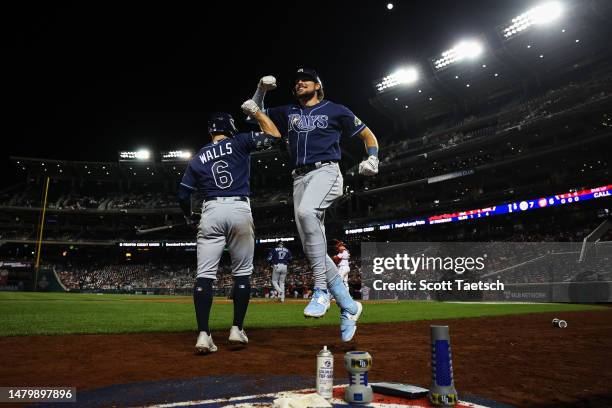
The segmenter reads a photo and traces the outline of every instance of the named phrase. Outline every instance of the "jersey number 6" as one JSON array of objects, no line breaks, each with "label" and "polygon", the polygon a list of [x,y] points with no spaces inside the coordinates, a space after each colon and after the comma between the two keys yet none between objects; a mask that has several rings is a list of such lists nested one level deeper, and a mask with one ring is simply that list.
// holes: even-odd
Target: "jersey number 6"
[{"label": "jersey number 6", "polygon": [[217,162],[212,165],[212,172],[216,186],[222,189],[226,189],[231,186],[233,182],[233,178],[231,172],[226,170],[229,166],[227,162],[222,160]]}]

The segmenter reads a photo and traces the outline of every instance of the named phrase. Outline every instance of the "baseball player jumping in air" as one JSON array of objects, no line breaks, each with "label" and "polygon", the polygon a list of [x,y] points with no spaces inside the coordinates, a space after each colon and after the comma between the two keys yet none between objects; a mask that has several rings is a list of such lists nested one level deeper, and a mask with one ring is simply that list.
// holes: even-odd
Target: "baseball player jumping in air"
[{"label": "baseball player jumping in air", "polygon": [[342,241],[337,241],[336,245],[336,249],[337,253],[333,258],[334,262],[338,267],[338,272],[343,280],[344,284],[348,289],[348,278],[350,270],[349,262],[350,254],[345,245]]},{"label": "baseball player jumping in air", "polygon": [[276,248],[271,249],[267,258],[272,267],[272,285],[278,293],[280,302],[284,304],[285,296],[285,280],[286,280],[288,264],[292,261],[292,252],[287,248],[285,248],[283,242],[279,242]]},{"label": "baseball player jumping in air", "polygon": [[249,200],[250,155],[252,151],[270,147],[280,140],[280,133],[271,120],[259,110],[254,102],[249,100],[242,105],[243,110],[257,120],[263,133],[253,132],[239,133],[230,114],[218,113],[211,116],[208,122],[208,131],[213,140],[201,148],[189,163],[179,187],[179,199],[187,224],[194,225],[191,209],[191,193],[196,190],[205,193],[197,234],[197,274],[193,297],[199,333],[195,351],[203,354],[218,351],[209,331],[209,319],[213,296],[213,285],[224,248],[228,248],[231,259],[232,274],[234,279],[233,294],[234,318],[229,337],[230,343],[247,344],[249,339],[242,328],[250,298],[250,276],[253,271],[254,241],[254,229]]},{"label": "baseball player jumping in air", "polygon": [[[314,289],[311,301],[304,310],[305,317],[322,318],[330,306],[330,292],[334,297],[341,311],[341,337],[343,341],[351,341],[356,331],[356,323],[362,313],[362,305],[352,299],[332,259],[328,256],[324,224],[324,215],[327,208],[343,193],[343,178],[338,163],[341,157],[340,137],[359,137],[364,143],[368,156],[359,166],[359,174],[372,177],[378,173],[378,141],[367,126],[345,106],[324,99],[323,85],[315,70],[307,68],[299,68],[294,76],[292,88],[296,103],[264,110],[287,140],[293,168],[293,199],[296,224],[304,250],[313,270],[314,278]],[[271,75],[261,78],[253,99],[262,110],[265,92],[276,88],[276,80]]]}]

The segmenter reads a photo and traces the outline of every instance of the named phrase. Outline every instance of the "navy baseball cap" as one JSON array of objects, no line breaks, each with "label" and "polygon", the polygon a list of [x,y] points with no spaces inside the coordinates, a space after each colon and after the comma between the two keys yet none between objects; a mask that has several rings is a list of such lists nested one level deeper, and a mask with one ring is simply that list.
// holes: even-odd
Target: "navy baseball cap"
[{"label": "navy baseball cap", "polygon": [[322,85],[322,83],[317,73],[314,69],[302,67],[298,69],[294,75],[293,80],[294,84],[299,78],[306,77],[310,77],[313,81]]}]

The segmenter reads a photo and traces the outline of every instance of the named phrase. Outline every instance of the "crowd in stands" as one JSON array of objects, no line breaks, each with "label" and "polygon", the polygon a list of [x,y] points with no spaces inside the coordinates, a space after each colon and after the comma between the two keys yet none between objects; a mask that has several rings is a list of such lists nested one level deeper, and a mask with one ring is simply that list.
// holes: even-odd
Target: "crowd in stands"
[{"label": "crowd in stands", "polygon": [[0,195],[0,206],[10,206],[31,208],[32,207],[39,206],[40,200],[34,193],[33,189],[26,189],[26,190],[18,192],[14,194],[8,193],[4,193]]},{"label": "crowd in stands", "polygon": [[[312,289],[313,282],[311,270],[305,258],[301,257],[296,257],[290,266],[285,285],[288,297],[297,297],[302,298],[310,296]],[[271,284],[272,272],[272,268],[265,258],[256,258],[254,261],[254,271],[252,277],[252,286],[254,290],[254,294],[259,297],[276,297],[279,295],[275,293]],[[222,290],[225,295],[230,296],[232,288],[233,282],[229,265],[221,266],[218,276],[219,278],[216,283],[216,287]]]},{"label": "crowd in stands", "polygon": [[289,189],[286,191],[278,191],[277,187],[272,190],[273,191],[268,190],[260,191],[255,191],[251,199],[252,204],[277,203],[288,203],[291,198],[290,195]]},{"label": "crowd in stands", "polygon": [[111,210],[134,209],[159,209],[177,207],[176,198],[173,194],[168,194],[156,192],[142,194],[116,193],[110,193],[98,198],[86,196],[80,196],[73,194],[62,196],[57,200],[50,203],[49,208],[78,210],[83,209]]},{"label": "crowd in stands", "polygon": [[[584,238],[604,221],[601,217],[586,221],[581,217],[563,216],[557,223],[536,216],[521,222],[506,223],[502,222],[496,225],[478,224],[459,226],[446,231],[445,227],[428,229],[405,230],[396,232],[394,239],[406,242],[421,242],[424,248],[428,247],[428,242],[470,242],[474,245],[485,247],[490,254],[483,280],[492,281],[499,279],[506,283],[545,283],[553,281],[560,282],[612,280],[612,275],[606,263],[602,264],[596,257],[586,270],[578,268],[577,258]],[[188,260],[176,258],[172,261],[162,257],[157,261],[140,262],[130,261],[98,261],[90,262],[73,260],[51,263],[45,265],[54,269],[63,285],[70,291],[118,291],[129,292],[164,289],[171,292],[189,293],[193,287],[195,276],[195,256],[190,256]],[[286,282],[286,297],[304,299],[311,295],[313,287],[312,270],[300,250],[294,249],[294,261],[290,264]],[[351,252],[349,287],[354,297],[359,297],[372,288],[371,279],[362,281],[360,244],[365,241],[381,241],[380,237],[360,235],[346,237],[345,241]],[[272,269],[263,253],[259,253],[254,260],[254,271],[251,279],[254,296],[264,298],[278,297],[271,284]],[[229,258],[224,256],[220,265],[215,286],[217,296],[231,297],[233,283]],[[422,270],[416,274],[416,278],[437,281],[444,277],[439,272]],[[435,244],[430,251],[424,249],[423,253],[435,255]],[[600,249],[609,254],[612,247],[608,245]],[[487,242],[496,242],[494,249],[487,247]],[[601,238],[606,241],[612,237],[609,232]],[[393,279],[393,275],[385,275],[386,280]],[[427,293],[418,294],[425,300]]]},{"label": "crowd in stands", "polygon": [[[610,97],[612,78],[604,77],[579,83],[572,83],[537,96],[512,102],[484,115],[470,115],[458,121],[436,124],[424,130],[417,138],[403,140],[381,146],[381,173],[377,178],[363,178],[360,182],[365,191],[409,181],[417,181],[461,170],[472,169],[501,159],[489,151],[453,156],[445,160],[433,160],[428,155],[435,151],[452,152],[457,146],[473,141],[492,137],[497,134],[527,127],[543,120],[549,120],[586,105],[597,103]],[[96,262],[92,263],[66,262],[53,264],[63,284],[70,290],[115,290],[130,291],[154,288],[173,289],[189,289],[193,287],[196,264],[151,262],[143,263],[126,262]],[[178,208],[175,193],[154,191],[138,193],[128,193],[105,189],[65,193],[71,189],[51,188],[48,209],[78,211],[93,210],[110,211]],[[466,188],[450,188],[436,192],[436,198],[411,193],[390,194],[388,198],[365,205],[365,211],[360,216],[370,217],[382,214],[389,217],[423,209],[431,210],[446,205],[457,207],[460,198],[489,198],[486,186],[474,184]],[[547,224],[548,231],[532,227],[518,228],[518,222],[511,233],[503,231],[467,232],[450,232],[439,241],[462,240],[466,241],[497,240],[512,242],[580,242],[594,226],[590,225],[581,228],[552,230]],[[289,269],[286,283],[287,297],[306,298],[310,296],[313,284],[311,268],[305,258],[298,254]],[[0,206],[32,208],[40,207],[41,195],[39,187],[30,187],[17,191],[0,193]],[[254,295],[262,297],[276,297],[271,285],[271,267],[262,256],[254,260],[252,283]],[[108,236],[117,239],[115,231],[96,230],[90,233],[85,226],[81,232],[65,232],[59,228],[46,232],[45,238],[70,241],[92,237],[99,239]],[[275,187],[253,191],[252,204],[289,203],[291,199],[289,187],[282,191]],[[37,232],[20,221],[10,220],[0,232],[0,239],[34,240]],[[219,295],[230,296],[233,283],[229,262],[223,262],[220,267],[215,286]],[[356,253],[351,262],[349,285],[354,296],[359,296],[362,284],[359,258]],[[292,211],[287,213],[277,212],[255,220],[258,227],[292,223]],[[551,172],[550,178],[562,180],[586,170],[575,168],[575,162]],[[543,282],[549,278],[544,271],[534,270],[532,275],[521,274],[513,277],[516,281]],[[580,160],[580,164],[595,171],[609,168],[607,161],[595,159],[593,163]],[[429,236],[419,230],[411,232],[406,230],[405,241],[427,241]],[[531,183],[523,183],[508,190],[497,186],[494,194],[505,193],[513,194],[520,188],[530,187]],[[363,236],[348,237],[348,244],[357,248],[360,240],[368,240]],[[562,275],[560,279],[572,279],[567,275]],[[357,174],[355,167],[348,172]],[[567,261],[558,257],[560,264]]]},{"label": "crowd in stands", "polygon": [[[153,192],[140,194],[100,191],[97,195],[73,193],[67,194],[62,194],[58,197],[51,197],[48,201],[48,209],[69,210],[84,210],[88,209],[97,210],[151,209],[178,208],[176,194],[157,192]],[[24,207],[29,208],[40,206],[40,192],[33,188],[29,188],[23,191],[20,191],[14,194],[3,194],[0,198],[0,206]]]},{"label": "crowd in stands", "polygon": [[[391,186],[406,182],[406,174],[413,174],[417,179],[407,178],[415,182],[408,187],[401,188],[368,201],[358,214],[354,214],[352,220],[357,223],[361,223],[367,218],[384,216],[389,219],[396,216],[404,216],[408,213],[426,212],[433,216],[443,209],[447,211],[476,208],[472,206],[497,204],[518,198],[527,199],[542,195],[549,195],[598,186],[609,171],[609,162],[602,156],[602,152],[595,149],[587,156],[568,149],[567,154],[573,161],[563,162],[563,166],[558,165],[558,159],[545,162],[538,168],[533,169],[534,176],[529,180],[513,182],[513,169],[506,170],[503,177],[496,177],[494,173],[480,172],[481,176],[468,178],[457,172],[457,181],[437,190],[433,188],[422,178],[424,168],[406,167],[400,171],[384,176],[384,184],[377,180],[365,179],[363,183],[365,191],[374,190],[381,184]],[[434,170],[444,174],[461,170],[471,175],[470,169],[487,162],[500,160],[486,153],[465,159],[458,159],[451,162],[453,167],[446,164],[441,165],[434,163],[429,169],[434,175]]]},{"label": "crowd in stands", "polygon": [[12,230],[8,229],[3,229],[0,233],[0,240],[31,240],[36,235],[32,230],[16,229]]},{"label": "crowd in stands", "polygon": [[156,288],[174,289],[183,288],[189,288],[193,286],[194,278],[193,266],[150,263],[143,264],[117,263],[68,263],[53,265],[62,282],[67,289],[92,290],[120,290],[129,291],[137,289]]},{"label": "crowd in stands", "polygon": [[[159,289],[189,289],[193,287],[195,276],[195,265],[189,265],[178,263],[169,264],[163,263],[103,263],[99,262],[93,263],[66,262],[48,265],[56,271],[63,285],[69,290],[93,291],[104,290],[133,291]],[[286,281],[287,297],[302,298],[309,298],[312,292],[313,282],[312,271],[304,257],[297,257],[290,266]],[[254,296],[272,298],[278,296],[271,285],[272,267],[264,257],[259,257],[254,260],[254,269],[251,281]],[[219,268],[217,279],[214,285],[218,296],[231,296],[233,281],[229,262],[222,262]],[[351,261],[353,281],[359,276],[359,262]]]},{"label": "crowd in stands", "polygon": [[495,159],[493,155],[489,153],[483,153],[455,159],[445,162],[432,161],[428,166],[406,166],[396,173],[384,175],[384,183],[376,179],[365,179],[363,184],[366,190],[379,187],[396,184],[401,182],[419,180],[449,173],[460,170],[472,169],[483,164],[493,162]]},{"label": "crowd in stands", "polygon": [[[175,209],[179,208],[176,195],[172,193],[154,192],[139,194],[101,191],[98,195],[90,195],[74,193],[63,194],[56,198],[49,199],[47,209],[68,210],[97,210],[101,211],[118,210],[129,210],[166,209],[170,208]],[[0,206],[33,208],[41,206],[40,193],[31,187],[24,191],[20,191],[14,194],[4,194],[0,196]],[[288,187],[285,192],[277,189],[265,190],[254,195],[251,200],[253,204],[286,203],[291,199]]]},{"label": "crowd in stands", "polygon": [[[365,190],[411,181],[421,180],[461,170],[471,169],[501,159],[490,152],[484,152],[454,157],[447,160],[432,160],[427,158],[432,152],[446,150],[473,140],[488,138],[498,133],[524,127],[543,119],[550,119],[583,105],[595,103],[610,97],[610,85],[612,78],[608,76],[577,83],[571,83],[561,88],[549,90],[540,95],[511,102],[499,108],[496,113],[480,116],[470,115],[457,122],[443,122],[422,131],[420,137],[385,143],[381,148],[380,155],[381,163],[379,177],[363,180]],[[103,211],[161,209],[178,209],[175,193],[155,191],[135,193],[114,191],[104,188],[74,191],[74,188],[55,188],[51,187],[48,208],[60,210],[98,210]],[[41,206],[41,189],[37,186],[14,192],[0,194],[0,206],[23,207],[29,208]],[[252,200],[254,206],[289,202],[291,198],[288,186],[284,189],[272,188],[254,189]],[[348,174],[357,175],[356,167],[348,170]],[[428,160],[424,162],[414,159],[420,157]]]},{"label": "crowd in stands", "polygon": [[[489,137],[499,132],[503,132],[512,129],[525,127],[542,119],[548,119],[584,105],[594,103],[610,97],[610,85],[612,81],[612,77],[604,77],[579,83],[571,83],[561,88],[550,90],[541,95],[525,99],[520,99],[509,103],[499,108],[496,114],[479,117],[471,115],[454,124],[444,123],[426,129],[421,136],[411,139],[405,139],[382,147],[380,156],[381,160],[381,170],[400,159],[422,155],[437,150],[446,149],[472,140]],[[356,167],[348,171],[356,174]]]}]

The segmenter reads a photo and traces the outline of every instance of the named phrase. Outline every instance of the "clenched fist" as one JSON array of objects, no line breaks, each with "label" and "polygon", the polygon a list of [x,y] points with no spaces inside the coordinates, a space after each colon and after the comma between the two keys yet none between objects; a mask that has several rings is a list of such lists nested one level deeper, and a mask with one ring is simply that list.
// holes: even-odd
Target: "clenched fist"
[{"label": "clenched fist", "polygon": [[242,111],[247,115],[252,118],[256,116],[255,115],[260,109],[256,103],[252,99],[248,99],[250,100],[245,101],[241,106]]},{"label": "clenched fist", "polygon": [[370,156],[359,164],[359,174],[366,176],[373,176],[378,173],[378,169],[379,159],[375,156]]},{"label": "clenched fist", "polygon": [[277,85],[276,84],[276,78],[273,76],[265,76],[260,79],[258,86],[258,88],[264,91],[268,91],[276,89]]}]

